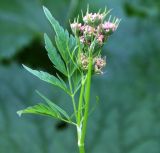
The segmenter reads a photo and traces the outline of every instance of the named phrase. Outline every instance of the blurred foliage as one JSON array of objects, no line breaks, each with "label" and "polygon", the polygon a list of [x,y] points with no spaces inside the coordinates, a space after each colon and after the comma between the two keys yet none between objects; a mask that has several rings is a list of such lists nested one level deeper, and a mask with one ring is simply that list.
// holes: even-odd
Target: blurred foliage
[{"label": "blurred foliage", "polygon": [[49,33],[54,39],[54,34],[51,30],[50,26],[46,20],[42,11],[42,5],[46,5],[63,26],[69,28],[69,18],[73,19],[74,16],[82,10],[86,10],[87,2],[92,10],[97,10],[106,6],[114,9],[113,13],[122,19],[119,29],[110,39],[108,43],[104,48],[104,52],[107,56],[108,65],[106,72],[103,76],[96,76],[93,78],[92,95],[92,105],[94,105],[96,95],[100,96],[100,103],[90,117],[86,146],[89,153],[160,153],[160,147],[159,145],[160,141],[160,76],[160,27],[159,29],[160,21],[160,2],[155,0],[151,1],[138,0],[134,1],[124,0],[107,0],[81,0],[58,0],[1,0],[0,3],[0,90],[0,152],[3,153],[58,153],[76,153],[76,134],[72,127],[54,120],[47,119],[43,117],[38,117],[26,116],[19,119],[15,111],[40,102],[40,100],[34,91],[37,89],[55,101],[71,110],[69,99],[61,92],[57,88],[53,88],[33,77],[22,69],[21,63],[34,67],[48,71],[54,74],[55,72],[47,56],[47,52],[44,50],[42,37],[44,32]]}]

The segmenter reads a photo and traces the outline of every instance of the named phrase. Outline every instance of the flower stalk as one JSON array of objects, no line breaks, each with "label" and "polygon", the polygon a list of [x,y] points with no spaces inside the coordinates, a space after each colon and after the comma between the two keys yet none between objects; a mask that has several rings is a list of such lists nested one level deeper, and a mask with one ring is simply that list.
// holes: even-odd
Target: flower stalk
[{"label": "flower stalk", "polygon": [[85,148],[84,150],[85,139],[87,128],[88,117],[89,111],[90,95],[91,88],[91,84],[92,68],[92,57],[90,57],[89,60],[89,64],[87,76],[86,89],[85,96],[85,100],[84,115],[82,125],[80,134],[81,134],[79,142],[79,144],[78,144],[80,148],[80,153],[84,153],[85,151],[84,152]]}]

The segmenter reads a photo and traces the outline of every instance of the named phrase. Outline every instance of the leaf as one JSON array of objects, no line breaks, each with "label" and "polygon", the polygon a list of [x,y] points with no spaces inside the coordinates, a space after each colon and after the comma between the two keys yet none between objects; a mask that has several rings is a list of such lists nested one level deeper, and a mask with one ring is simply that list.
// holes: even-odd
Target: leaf
[{"label": "leaf", "polygon": [[34,106],[30,107],[29,107],[25,109],[19,111],[16,113],[20,116],[23,114],[32,114],[43,115],[52,117],[57,118],[59,118],[59,114],[55,111],[46,105],[45,105],[41,103],[38,104]]},{"label": "leaf", "polygon": [[[55,101],[61,101],[67,104],[65,108],[69,111],[69,101],[65,98],[69,96],[63,94],[63,97],[58,91],[57,93],[56,87],[51,86],[47,83],[42,85],[42,82],[38,79],[33,79],[33,76],[28,73],[18,65],[14,64],[6,67],[0,65],[0,137],[1,135],[0,142],[0,152],[5,153],[39,153],[52,153],[54,148],[55,152],[66,153],[66,150],[71,153],[74,153],[73,146],[76,148],[76,144],[74,145],[75,139],[74,141],[75,132],[74,134],[73,129],[66,126],[63,130],[57,127],[57,124],[62,121],[58,121],[57,119],[53,119],[50,117],[43,117],[39,115],[33,116],[35,115],[24,116],[23,118],[19,118],[16,112],[21,109],[30,106],[34,106],[40,99],[35,93],[35,89],[38,89],[47,95],[50,99],[55,98]],[[65,147],[61,147],[58,145],[67,146]]]},{"label": "leaf", "polygon": [[66,76],[67,76],[67,72],[63,61],[62,60],[60,56],[57,52],[55,47],[53,45],[50,39],[47,34],[44,34],[45,46],[46,49],[48,53],[48,55],[53,64],[54,64],[55,68],[61,72]]},{"label": "leaf", "polygon": [[[58,114],[60,113],[67,119],[68,119],[69,122],[71,120],[68,114],[61,108],[50,100],[43,95],[38,91],[37,90],[38,95],[44,99],[46,103],[50,106],[50,108]],[[61,116],[58,117],[63,118]]]},{"label": "leaf", "polygon": [[57,74],[58,79],[62,82],[61,83],[64,87],[65,88],[67,89],[66,83],[64,81],[61,77]]},{"label": "leaf", "polygon": [[68,93],[68,89],[67,89],[65,85],[64,87],[64,83],[60,83],[62,82],[57,78],[54,76],[42,71],[33,70],[30,68],[24,65],[23,66],[24,68],[31,73],[36,76],[40,79],[44,81],[59,87]]},{"label": "leaf", "polygon": [[68,55],[67,48],[68,48],[70,52],[72,52],[74,47],[76,47],[76,41],[74,37],[73,36],[69,36],[69,35],[68,31],[63,29],[52,15],[49,10],[45,7],[43,5],[43,9],[46,16],[49,21],[53,27],[55,31],[56,35],[55,39],[57,47],[62,57],[67,64],[70,60],[69,53]]}]

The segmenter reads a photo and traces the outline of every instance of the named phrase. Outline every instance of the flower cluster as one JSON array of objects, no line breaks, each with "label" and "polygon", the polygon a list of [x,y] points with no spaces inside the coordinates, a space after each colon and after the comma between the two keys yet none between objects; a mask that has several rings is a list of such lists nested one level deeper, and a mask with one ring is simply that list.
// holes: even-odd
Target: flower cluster
[{"label": "flower cluster", "polygon": [[[103,69],[106,65],[106,57],[102,58],[100,56],[96,56],[95,58],[94,56],[93,63],[93,69],[96,74],[103,74],[102,68]],[[82,70],[87,71],[89,62],[89,60],[87,56],[88,55],[86,55],[83,53],[80,54],[79,62],[80,66],[81,66]]]},{"label": "flower cluster", "polygon": [[106,9],[104,12],[100,13],[101,12],[95,13],[89,13],[89,11],[88,10],[85,16],[83,16],[83,23],[79,23],[79,19],[75,20],[74,21],[71,25],[71,28],[75,36],[79,39],[82,46],[81,48],[82,48],[81,54],[79,56],[79,63],[81,68],[85,71],[86,71],[88,67],[88,63],[89,49],[93,42],[94,42],[94,47],[92,51],[93,52],[92,55],[94,55],[93,59],[93,69],[96,74],[102,73],[102,70],[105,66],[106,65],[105,58],[101,58],[100,53],[101,50],[103,46],[108,39],[116,30],[117,29],[120,22],[120,20],[115,18],[111,21],[111,16],[106,22],[105,19],[106,17],[110,11],[107,12]]},{"label": "flower cluster", "polygon": [[89,25],[91,26],[100,25],[98,24],[102,23],[103,20],[105,16],[103,15],[105,14],[96,13],[92,14],[94,13],[87,13],[86,16],[83,17],[83,19],[84,23]]}]

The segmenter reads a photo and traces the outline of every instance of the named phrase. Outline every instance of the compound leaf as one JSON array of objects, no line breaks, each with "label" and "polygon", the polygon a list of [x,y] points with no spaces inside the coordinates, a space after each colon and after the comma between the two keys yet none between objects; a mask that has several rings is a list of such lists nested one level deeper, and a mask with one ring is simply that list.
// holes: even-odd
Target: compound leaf
[{"label": "compound leaf", "polygon": [[42,98],[43,98],[50,108],[58,114],[59,114],[59,117],[62,118],[61,115],[63,115],[66,119],[70,121],[71,120],[69,116],[66,112],[67,111],[65,111],[53,102],[46,97],[38,91],[37,90],[38,95]]},{"label": "compound leaf", "polygon": [[48,53],[48,55],[50,59],[54,65],[57,70],[58,70],[66,76],[67,76],[67,73],[64,63],[61,58],[56,49],[53,45],[51,40],[50,39],[47,34],[44,34],[45,46],[46,49]]},{"label": "compound leaf", "polygon": [[47,18],[53,27],[56,34],[55,40],[56,42],[57,47],[63,59],[67,64],[70,60],[69,53],[68,55],[67,48],[71,53],[73,50],[73,49],[76,45],[76,41],[74,37],[71,35],[70,37],[68,31],[63,29],[58,22],[52,15],[49,10],[45,7],[43,7],[44,11],[45,14]]},{"label": "compound leaf", "polygon": [[57,112],[52,109],[48,106],[42,103],[40,103],[34,106],[29,107],[25,109],[19,111],[16,113],[20,116],[23,114],[34,114],[48,116],[56,118],[59,118],[59,114],[57,114]]}]

